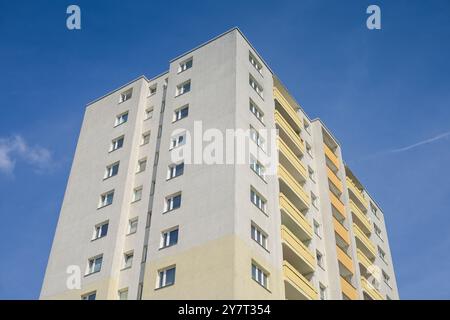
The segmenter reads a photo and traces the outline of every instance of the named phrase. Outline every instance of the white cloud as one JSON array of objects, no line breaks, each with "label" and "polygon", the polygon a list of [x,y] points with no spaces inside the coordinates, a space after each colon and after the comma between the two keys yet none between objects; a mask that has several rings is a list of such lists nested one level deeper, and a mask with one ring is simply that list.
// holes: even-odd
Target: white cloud
[{"label": "white cloud", "polygon": [[420,146],[434,142],[445,138],[449,136],[450,136],[450,131],[438,135],[434,137],[415,143],[401,148],[391,150],[388,152],[396,153],[410,150]]},{"label": "white cloud", "polygon": [[52,161],[51,153],[48,149],[38,146],[31,146],[19,135],[6,138],[0,138],[0,171],[6,174],[12,174],[14,170],[16,162],[19,160],[23,161],[33,167],[34,170],[41,171],[49,167]]}]

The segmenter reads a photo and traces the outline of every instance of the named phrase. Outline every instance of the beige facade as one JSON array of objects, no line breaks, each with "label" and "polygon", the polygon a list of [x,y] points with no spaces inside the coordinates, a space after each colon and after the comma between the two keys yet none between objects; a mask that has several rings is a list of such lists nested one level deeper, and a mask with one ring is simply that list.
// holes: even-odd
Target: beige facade
[{"label": "beige facade", "polygon": [[[152,79],[141,77],[91,103],[87,106],[41,293],[41,299],[295,299],[398,299],[398,294],[382,211],[343,161],[339,144],[320,120],[310,120],[240,31],[235,28],[170,61],[169,71]],[[207,154],[212,140],[207,131],[225,135],[227,131],[250,131],[250,139],[246,142],[252,156],[245,162],[210,163],[195,156]],[[273,148],[276,155],[275,171],[261,163],[260,155],[269,154]],[[278,129],[276,138],[264,137],[262,132]],[[184,149],[184,160],[174,159]],[[199,127],[204,135],[197,139]]]}]

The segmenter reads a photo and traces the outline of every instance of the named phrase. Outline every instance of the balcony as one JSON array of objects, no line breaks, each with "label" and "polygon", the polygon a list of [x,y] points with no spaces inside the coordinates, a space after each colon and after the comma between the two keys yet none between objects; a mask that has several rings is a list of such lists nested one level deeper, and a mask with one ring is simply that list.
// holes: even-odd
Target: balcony
[{"label": "balcony", "polygon": [[296,129],[300,131],[302,128],[302,124],[301,120],[296,111],[282,95],[278,89],[274,87],[273,89],[274,99],[276,99],[280,107],[286,115],[288,115],[289,119],[293,125],[295,125]]},{"label": "balcony", "polygon": [[288,261],[294,265],[296,269],[305,273],[313,272],[315,269],[315,259],[313,255],[307,247],[303,244],[301,240],[296,237],[286,226],[282,225],[281,228],[281,234],[283,250],[283,257]]},{"label": "balcony", "polygon": [[344,205],[340,200],[340,199],[335,196],[331,191],[330,194],[330,198],[332,206],[334,207],[344,220],[346,218],[346,214]]},{"label": "balcony", "polygon": [[368,280],[363,277],[361,277],[361,283],[363,291],[373,300],[384,300],[383,296],[379,293],[379,292],[372,284],[368,282]]},{"label": "balcony", "polygon": [[374,258],[376,255],[376,251],[375,247],[370,240],[358,226],[354,223],[353,224],[353,230],[357,241],[356,242],[358,248],[360,248],[363,253],[370,259]]},{"label": "balcony", "polygon": [[[281,164],[278,167],[278,175],[280,180],[284,185],[280,185],[280,191],[282,192],[291,199],[295,199],[301,205],[301,209],[309,208],[309,201],[310,203],[309,195],[305,192],[303,188]],[[285,185],[288,189],[290,190],[283,191]],[[297,204],[293,201],[290,201],[295,204]]]},{"label": "balcony", "polygon": [[345,279],[342,277],[341,276],[340,280],[342,292],[345,296],[351,300],[357,300],[359,297],[356,288]]},{"label": "balcony", "polygon": [[318,296],[316,290],[313,285],[288,262],[283,260],[283,271],[285,279],[286,299],[291,300],[316,300]]},{"label": "balcony", "polygon": [[355,198],[357,202],[356,204],[361,207],[362,211],[367,211],[367,201],[364,196],[362,192],[356,185],[348,176],[346,179],[348,188],[351,192]]},{"label": "balcony", "polygon": [[280,193],[279,201],[280,205],[282,224],[287,226],[300,240],[308,240],[312,239],[313,233],[312,227],[306,219],[304,215],[291,203],[283,193]]},{"label": "balcony", "polygon": [[338,246],[336,246],[337,254],[338,261],[347,269],[347,271],[351,273],[351,274],[355,274],[354,273],[353,261],[352,260],[346,252]]},{"label": "balcony", "polygon": [[278,129],[280,129],[280,136],[288,142],[296,152],[298,152],[302,154],[304,154],[304,147],[303,142],[299,135],[295,132],[291,125],[286,121],[278,110],[275,110],[275,121],[277,125]]},{"label": "balcony", "polygon": [[336,189],[338,190],[341,195],[343,191],[343,186],[341,181],[340,180],[332,170],[327,166],[327,174],[328,178]]},{"label": "balcony", "polygon": [[324,151],[326,156],[336,168],[337,170],[339,167],[339,160],[338,158],[332,150],[325,144],[323,144],[324,146]]},{"label": "balcony", "polygon": [[363,231],[367,233],[371,233],[372,231],[372,224],[370,218],[360,210],[352,200],[350,200],[350,208],[352,213],[355,218],[354,220],[357,220]]},{"label": "balcony", "polygon": [[334,229],[335,231],[344,242],[348,245],[350,245],[350,238],[348,230],[334,217],[333,216],[333,221]]},{"label": "balcony", "polygon": [[278,138],[278,146],[280,153],[280,161],[286,160],[286,162],[290,164],[298,173],[299,178],[300,178],[304,181],[306,180],[308,176],[307,171],[305,167],[300,160],[298,156],[295,155],[295,154],[287,145],[282,139]]},{"label": "balcony", "polygon": [[370,260],[360,249],[357,249],[357,258],[359,263],[367,270],[371,270],[371,267],[373,264]]}]

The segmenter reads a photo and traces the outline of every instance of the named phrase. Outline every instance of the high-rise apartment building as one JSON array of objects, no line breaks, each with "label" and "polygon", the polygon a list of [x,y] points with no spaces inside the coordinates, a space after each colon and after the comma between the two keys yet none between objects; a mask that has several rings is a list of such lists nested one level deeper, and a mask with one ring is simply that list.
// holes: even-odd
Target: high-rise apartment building
[{"label": "high-rise apartment building", "polygon": [[[399,299],[383,212],[342,159],[340,144],[319,119],[310,119],[239,30],[235,28],[171,61],[167,72],[149,80],[143,76],[100,98],[87,106],[47,268],[40,299]],[[227,132],[248,132],[249,139],[243,142],[232,136],[235,146],[210,150],[220,135],[229,143]],[[248,147],[248,156],[243,163],[230,155],[243,145]],[[275,149],[275,161],[269,164],[262,158]],[[219,156],[228,159],[221,164]],[[278,128],[276,136],[269,134]]]}]

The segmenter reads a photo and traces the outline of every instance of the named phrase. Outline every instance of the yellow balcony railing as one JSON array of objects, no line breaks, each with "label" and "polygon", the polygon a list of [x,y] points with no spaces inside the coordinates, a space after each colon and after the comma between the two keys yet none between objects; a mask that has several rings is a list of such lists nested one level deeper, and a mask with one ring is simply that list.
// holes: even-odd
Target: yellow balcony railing
[{"label": "yellow balcony railing", "polygon": [[307,171],[305,167],[301,162],[300,160],[294,153],[287,145],[283,140],[279,138],[278,141],[278,147],[280,151],[284,156],[301,175],[306,181],[307,178]]},{"label": "yellow balcony railing", "polygon": [[278,175],[279,177],[293,192],[303,203],[306,207],[309,207],[309,203],[310,199],[309,195],[305,192],[303,188],[292,176],[282,165],[278,165]]},{"label": "yellow balcony railing", "polygon": [[371,270],[371,267],[373,264],[367,256],[359,249],[357,249],[357,258],[359,263],[363,265],[366,270]]},{"label": "yellow balcony railing", "polygon": [[350,245],[350,238],[348,230],[334,217],[333,216],[333,221],[334,229],[335,231],[344,242],[348,245]]},{"label": "yellow balcony railing", "polygon": [[375,288],[372,284],[368,282],[368,280],[363,277],[361,277],[361,281],[362,289],[374,300],[384,300],[383,296],[379,293],[378,289]]},{"label": "yellow balcony railing", "polygon": [[280,200],[280,207],[281,211],[289,217],[295,224],[298,228],[302,229],[304,233],[308,236],[309,239],[312,239],[313,233],[312,227],[306,219],[304,215],[293,205],[283,193],[280,193],[279,202]]},{"label": "yellow balcony railing", "polygon": [[281,234],[282,242],[288,246],[311,270],[315,270],[315,259],[311,252],[286,226],[282,225],[281,228]]},{"label": "yellow balcony railing", "polygon": [[358,295],[356,288],[350,283],[345,279],[342,276],[340,280],[341,285],[342,293],[346,295],[349,299],[353,300],[357,300],[359,298]]},{"label": "yellow balcony railing", "polygon": [[283,271],[285,279],[290,285],[294,288],[306,299],[312,300],[316,300],[318,295],[316,290],[313,285],[288,262],[283,260]]},{"label": "yellow balcony railing", "polygon": [[354,272],[354,268],[352,259],[349,257],[347,253],[338,246],[336,246],[337,254],[338,261],[350,272],[353,274]]},{"label": "yellow balcony railing", "polygon": [[289,117],[293,123],[297,126],[297,130],[301,130],[302,129],[301,120],[296,111],[282,95],[277,88],[273,88],[274,99],[276,99],[285,112]]},{"label": "yellow balcony railing", "polygon": [[350,201],[350,207],[351,211],[356,218],[361,224],[365,230],[363,231],[370,233],[372,232],[372,224],[370,218],[360,210],[360,209],[351,199]]},{"label": "yellow balcony railing", "polygon": [[346,179],[349,190],[352,192],[361,204],[363,207],[365,212],[367,209],[367,201],[362,192],[358,188],[352,180],[348,177]]},{"label": "yellow balcony railing", "polygon": [[354,223],[353,224],[353,230],[356,237],[363,245],[370,259],[376,256],[376,250],[374,245],[370,240],[358,226]]},{"label": "yellow balcony railing", "polygon": [[341,181],[340,180],[332,170],[327,166],[327,174],[328,178],[339,192],[342,193],[343,191],[343,186]]},{"label": "yellow balcony railing", "polygon": [[346,214],[344,204],[339,200],[341,199],[337,198],[331,191],[329,192],[330,196],[331,203],[336,210],[340,213],[343,218],[346,218]]},{"label": "yellow balcony railing", "polygon": [[280,129],[284,131],[289,139],[292,145],[296,148],[298,152],[304,154],[304,147],[302,139],[300,137],[294,130],[290,125],[276,109],[275,111],[275,122],[279,125]]},{"label": "yellow balcony railing", "polygon": [[336,168],[339,168],[339,160],[338,158],[332,150],[325,144],[324,143],[324,148],[325,154],[329,160],[333,163]]}]

